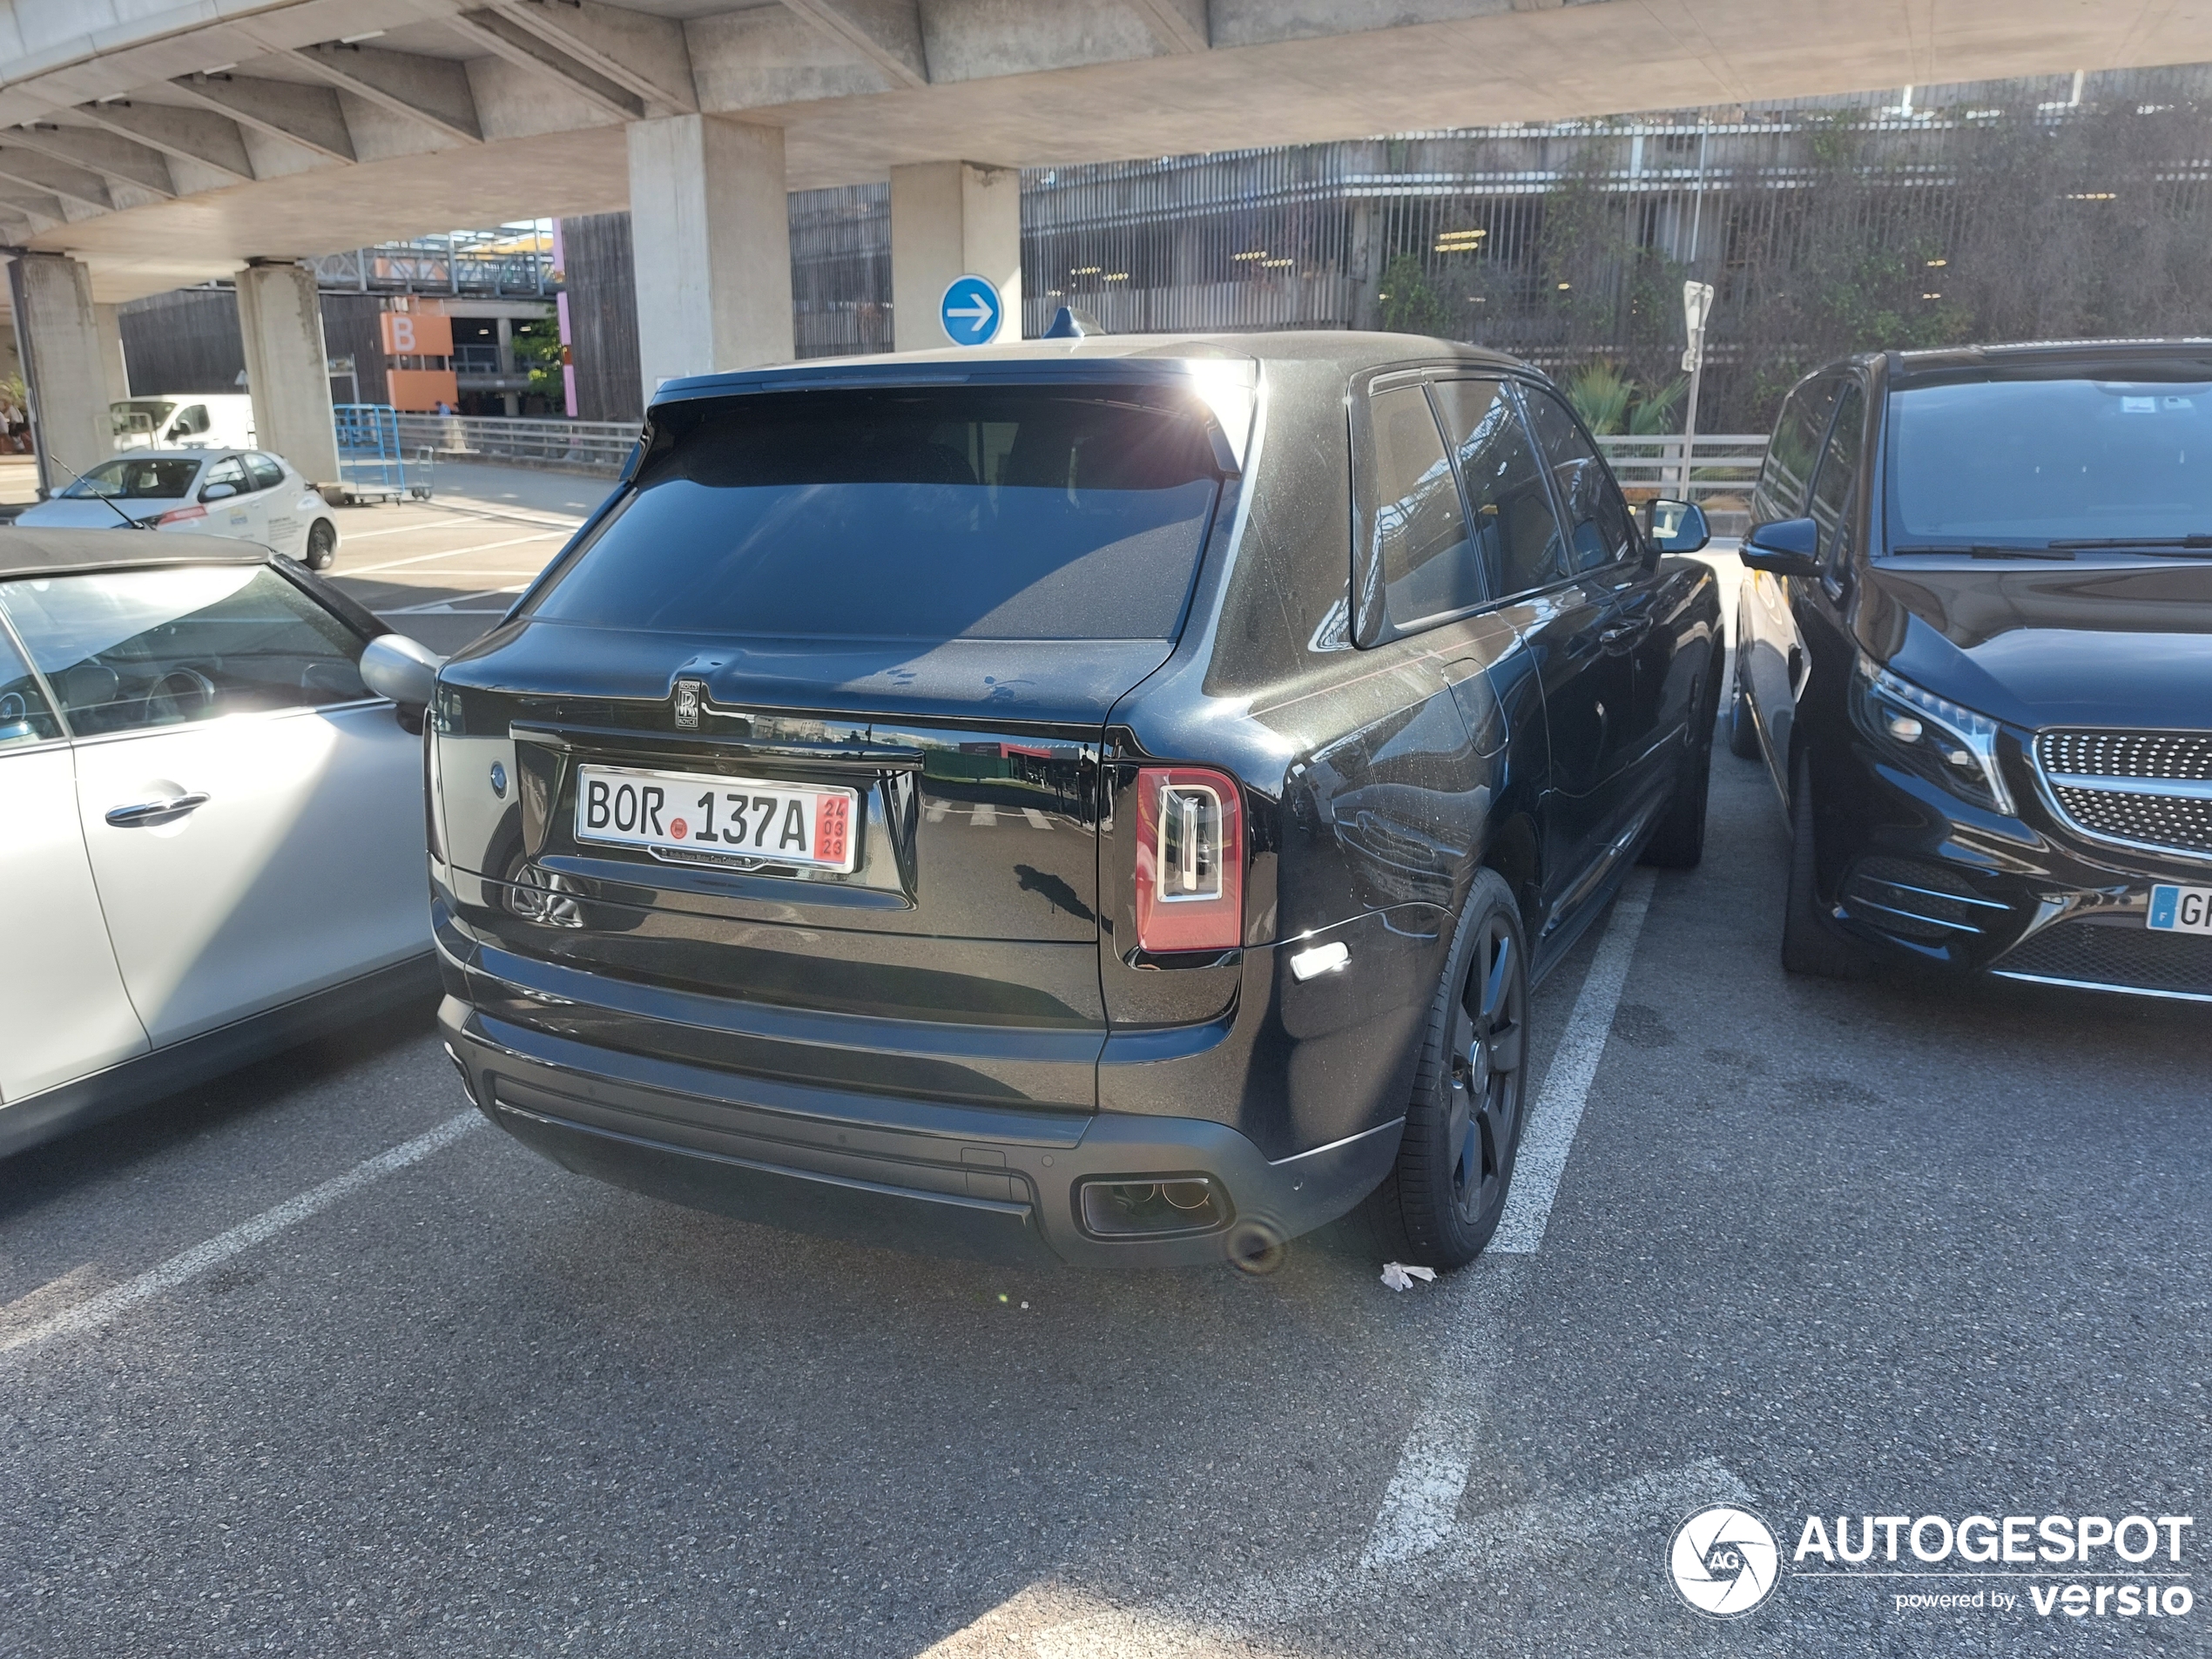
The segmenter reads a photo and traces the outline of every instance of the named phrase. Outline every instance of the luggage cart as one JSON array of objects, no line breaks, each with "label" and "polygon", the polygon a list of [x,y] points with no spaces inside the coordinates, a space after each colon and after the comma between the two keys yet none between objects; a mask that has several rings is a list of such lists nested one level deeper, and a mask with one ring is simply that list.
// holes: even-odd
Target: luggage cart
[{"label": "luggage cart", "polygon": [[334,406],[334,419],[339,454],[340,482],[350,500],[361,502],[397,502],[407,498],[427,499],[429,493],[428,449],[417,462],[418,480],[410,480],[399,429],[397,411],[392,406],[351,403]]}]

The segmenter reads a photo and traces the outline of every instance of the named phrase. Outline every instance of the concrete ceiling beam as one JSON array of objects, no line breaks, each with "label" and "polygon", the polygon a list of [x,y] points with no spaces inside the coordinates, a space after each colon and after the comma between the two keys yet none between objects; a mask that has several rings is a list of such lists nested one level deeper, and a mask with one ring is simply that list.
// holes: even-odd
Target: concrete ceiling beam
[{"label": "concrete ceiling beam", "polygon": [[463,12],[442,19],[445,25],[475,44],[582,98],[597,108],[626,122],[645,118],[649,111],[646,99],[495,10],[483,9]]},{"label": "concrete ceiling beam", "polygon": [[76,105],[75,114],[106,131],[145,145],[173,159],[193,163],[226,175],[234,182],[253,181],[257,176],[239,125],[226,117],[206,110],[118,99]]},{"label": "concrete ceiling beam", "polygon": [[41,123],[24,126],[5,135],[7,140],[98,173],[106,179],[172,199],[179,193],[164,152],[105,130]]},{"label": "concrete ceiling beam", "polygon": [[883,73],[894,87],[926,87],[930,82],[917,0],[783,0],[791,11],[859,55]]},{"label": "concrete ceiling beam", "polygon": [[51,194],[17,185],[14,181],[0,179],[0,212],[11,210],[20,216],[44,222],[39,228],[66,223],[70,217],[60,200]]},{"label": "concrete ceiling beam", "polygon": [[289,56],[331,84],[379,106],[471,143],[481,143],[485,137],[465,67],[455,60],[336,41],[293,50]]},{"label": "concrete ceiling beam", "polygon": [[[51,193],[64,200],[100,212],[113,212],[117,205],[105,179],[99,175],[11,142],[0,143],[0,179]],[[13,132],[3,135],[12,140]]]},{"label": "concrete ceiling beam", "polygon": [[1208,50],[1211,41],[1207,0],[1130,0],[1130,4],[1160,45],[1170,53],[1199,52]]},{"label": "concrete ceiling beam", "polygon": [[595,0],[493,0],[491,10],[554,48],[640,98],[653,115],[698,112],[698,104],[683,25],[671,19],[599,3]]},{"label": "concrete ceiling beam", "polygon": [[242,125],[314,152],[332,160],[350,165],[358,159],[337,91],[328,85],[312,85],[220,72],[175,78],[167,85]]}]

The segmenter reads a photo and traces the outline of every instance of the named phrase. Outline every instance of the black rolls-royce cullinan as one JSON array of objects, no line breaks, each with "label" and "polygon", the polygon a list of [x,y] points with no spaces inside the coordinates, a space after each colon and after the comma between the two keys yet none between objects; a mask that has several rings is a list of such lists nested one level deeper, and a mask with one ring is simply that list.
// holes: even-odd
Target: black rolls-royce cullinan
[{"label": "black rolls-royce cullinan", "polygon": [[1850,976],[1912,961],[2091,989],[2212,1001],[2212,341],[2020,345],[1857,356],[1811,375],[1787,397],[1756,496],[1741,603],[1731,745],[1766,760],[1791,813],[1795,841],[1782,946],[1791,970]]},{"label": "black rolls-royce cullinan", "polygon": [[921,1250],[1115,1265],[1271,1261],[1285,1241],[1359,1204],[1394,1256],[1443,1267],[1472,1258],[1498,1222],[1525,1110],[1528,988],[1597,913],[1637,856],[1680,866],[1697,860],[1723,660],[1714,578],[1659,546],[1703,544],[1703,515],[1670,502],[1635,519],[1593,442],[1543,377],[1510,360],[1431,339],[1341,333],[1204,338],[1089,338],[691,378],[661,388],[622,484],[497,628],[430,677],[380,652],[370,669],[429,707],[435,932],[446,974],[442,1031],[475,1103],[499,1125],[571,1169],[705,1209]]}]

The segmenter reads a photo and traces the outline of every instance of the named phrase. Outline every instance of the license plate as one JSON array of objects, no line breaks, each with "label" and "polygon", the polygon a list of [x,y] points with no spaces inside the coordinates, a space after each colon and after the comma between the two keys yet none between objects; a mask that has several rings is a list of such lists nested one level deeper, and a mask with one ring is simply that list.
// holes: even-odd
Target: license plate
[{"label": "license plate", "polygon": [[2158,885],[2152,887],[2147,923],[2150,929],[2212,935],[2212,888]]},{"label": "license plate", "polygon": [[857,791],[840,788],[815,789],[723,776],[585,765],[579,769],[575,819],[577,841],[640,848],[655,856],[685,860],[795,866],[848,873],[855,867]]}]

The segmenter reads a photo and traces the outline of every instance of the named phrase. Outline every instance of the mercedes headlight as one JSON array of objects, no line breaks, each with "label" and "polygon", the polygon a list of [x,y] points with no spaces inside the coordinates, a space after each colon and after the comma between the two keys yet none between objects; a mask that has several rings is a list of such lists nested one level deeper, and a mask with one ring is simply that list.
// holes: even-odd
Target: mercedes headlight
[{"label": "mercedes headlight", "polygon": [[2014,811],[1995,755],[1998,722],[1905,680],[1861,655],[1857,660],[1852,694],[1854,720],[1885,756],[1975,805],[2012,816]]}]

